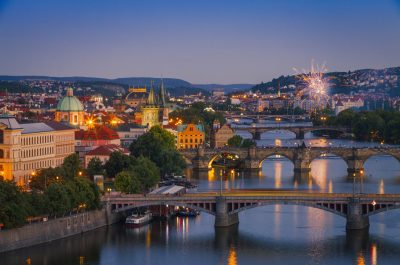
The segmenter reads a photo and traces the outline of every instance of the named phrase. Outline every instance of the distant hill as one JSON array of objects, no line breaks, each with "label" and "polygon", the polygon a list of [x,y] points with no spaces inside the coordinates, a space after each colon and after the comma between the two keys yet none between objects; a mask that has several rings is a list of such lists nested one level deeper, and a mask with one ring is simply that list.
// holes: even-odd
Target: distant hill
[{"label": "distant hill", "polygon": [[[400,95],[400,67],[391,67],[393,68],[377,69],[366,69],[344,72],[329,72],[324,75],[329,78],[330,90],[330,94],[341,93],[349,93],[353,91],[364,90],[384,89],[386,91],[391,95]],[[282,91],[294,91],[297,89],[301,89],[304,85],[296,75],[291,75],[289,76],[282,76],[275,78],[268,82],[255,85],[250,89],[253,91],[260,91],[264,93],[276,93],[279,84]]]},{"label": "distant hill", "polygon": [[[93,77],[83,77],[79,76],[65,77],[37,76],[16,76],[0,75],[0,80],[5,81],[9,81],[38,80],[51,80],[63,82],[71,82],[76,83],[81,86],[92,86],[98,89],[102,89],[109,90],[113,92],[120,91],[121,89],[126,91],[128,87],[149,87],[152,85],[157,88],[161,86],[161,78],[145,77],[129,77],[112,79]],[[228,85],[212,84],[192,84],[189,82],[181,79],[171,78],[163,78],[164,86],[167,88],[168,92],[174,95],[193,94],[201,93],[205,94],[209,94],[210,91],[216,88],[224,88],[228,92],[238,90],[249,89],[254,85],[248,84],[232,84]]]}]

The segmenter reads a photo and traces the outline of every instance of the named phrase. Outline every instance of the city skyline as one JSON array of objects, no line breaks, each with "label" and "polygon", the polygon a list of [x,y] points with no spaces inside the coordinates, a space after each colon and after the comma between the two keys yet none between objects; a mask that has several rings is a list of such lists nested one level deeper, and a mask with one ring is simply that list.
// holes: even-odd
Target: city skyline
[{"label": "city skyline", "polygon": [[328,71],[344,71],[368,68],[382,68],[399,66],[400,56],[396,48],[400,46],[400,1],[327,1],[253,1],[249,3],[242,1],[206,1],[185,3],[181,1],[121,1],[117,2],[107,1],[44,1],[25,2],[0,1],[0,34],[7,37],[2,40],[0,52],[0,75],[13,75],[86,76],[110,78],[125,77],[160,76],[183,79],[193,83],[257,83],[268,81],[275,77],[295,74],[292,67],[309,69],[311,58],[321,64],[326,61]]}]

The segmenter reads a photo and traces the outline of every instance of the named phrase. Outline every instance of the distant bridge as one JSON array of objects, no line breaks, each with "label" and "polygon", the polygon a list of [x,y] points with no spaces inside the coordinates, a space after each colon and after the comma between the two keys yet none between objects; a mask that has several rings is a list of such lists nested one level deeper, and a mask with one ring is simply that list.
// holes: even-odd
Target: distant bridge
[{"label": "distant bridge", "polygon": [[278,120],[276,119],[291,121],[296,121],[303,120],[301,121],[310,120],[310,115],[282,115],[262,114],[244,114],[240,113],[238,114],[224,114],[225,118],[234,120],[237,119],[246,119],[251,120],[255,123],[260,123],[260,121],[265,120]]},{"label": "distant bridge", "polygon": [[174,206],[181,206],[199,210],[215,216],[215,227],[221,227],[229,226],[239,222],[238,213],[253,208],[268,205],[280,204],[291,205],[299,205],[321,209],[346,218],[346,228],[350,230],[365,229],[369,227],[369,216],[381,212],[400,208],[400,194],[360,194],[338,193],[320,193],[292,191],[250,190],[232,190],[221,193],[213,192],[193,193],[185,194],[180,196],[166,195],[126,195],[122,194],[112,195],[106,195],[101,199],[106,203],[110,210],[115,212],[124,211],[139,207],[143,207],[155,205]]},{"label": "distant bridge", "polygon": [[350,129],[346,127],[334,126],[316,126],[304,125],[293,123],[289,124],[275,125],[255,126],[247,127],[235,125],[231,125],[232,129],[237,132],[238,131],[244,131],[248,132],[252,134],[252,140],[261,140],[261,134],[270,131],[283,130],[292,132],[296,135],[296,139],[304,139],[304,135],[309,132],[318,131],[333,131],[343,133],[350,133]]},{"label": "distant bridge", "polygon": [[261,169],[263,161],[271,156],[278,155],[282,156],[290,160],[294,165],[294,169],[295,177],[301,179],[308,178],[311,170],[311,162],[320,157],[328,154],[332,154],[341,158],[346,162],[349,175],[358,177],[363,175],[364,167],[364,162],[370,157],[376,155],[389,155],[400,161],[400,147],[371,148],[337,147],[307,147],[303,145],[302,146],[284,147],[275,146],[269,147],[233,148],[209,149],[200,148],[191,150],[179,150],[187,162],[192,165],[195,171],[208,171],[212,166],[212,162],[223,153],[236,154],[242,162],[242,169],[256,171]]}]

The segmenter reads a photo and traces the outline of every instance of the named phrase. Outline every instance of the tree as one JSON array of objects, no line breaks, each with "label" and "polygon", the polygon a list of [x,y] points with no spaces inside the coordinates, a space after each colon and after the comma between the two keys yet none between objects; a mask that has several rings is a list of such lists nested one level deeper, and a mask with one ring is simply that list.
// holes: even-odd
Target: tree
[{"label": "tree", "polygon": [[62,165],[63,172],[63,176],[64,178],[72,180],[72,179],[80,174],[78,173],[82,171],[80,160],[78,154],[72,154],[70,155],[64,159],[64,161]]},{"label": "tree", "polygon": [[90,177],[93,180],[94,175],[104,175],[104,170],[103,165],[101,161],[98,157],[93,157],[89,162],[86,171],[86,175]]},{"label": "tree", "polygon": [[109,160],[105,163],[104,167],[108,177],[113,178],[119,173],[133,166],[134,162],[135,159],[131,156],[126,155],[120,152],[116,151],[116,152],[111,153]]},{"label": "tree", "polygon": [[10,228],[19,227],[25,224],[26,217],[27,217],[29,213],[33,210],[29,207],[29,203],[26,201],[26,197],[22,193],[18,187],[13,182],[9,181],[0,181],[0,223],[4,224],[5,228]]},{"label": "tree", "polygon": [[255,142],[253,140],[249,139],[244,139],[241,145],[242,148],[247,148],[251,147],[255,145]]},{"label": "tree", "polygon": [[71,199],[69,195],[68,190],[66,186],[60,183],[53,183],[45,190],[45,194],[48,199],[49,203],[49,207],[48,210],[49,214],[55,216],[64,214],[72,209],[72,204]]},{"label": "tree", "polygon": [[50,167],[51,168],[46,168],[38,170],[31,180],[30,185],[31,188],[43,191],[48,186],[52,183],[57,181],[61,181],[61,177],[63,174],[63,169],[59,167],[54,168]]},{"label": "tree", "polygon": [[156,185],[160,180],[160,173],[155,163],[154,163],[146,157],[141,156],[136,159],[136,163],[135,164],[132,168],[131,170],[133,174],[137,177],[140,182],[143,191],[147,191],[152,187]]},{"label": "tree", "polygon": [[98,208],[99,204],[99,196],[97,187],[94,185],[92,185],[92,183],[89,179],[82,177],[78,177],[74,179],[73,183],[75,186],[75,191],[77,195],[77,201],[75,207],[86,209],[94,209]]},{"label": "tree", "polygon": [[243,139],[242,137],[238,135],[235,135],[229,139],[228,140],[228,146],[233,147],[240,147],[242,144]]},{"label": "tree", "polygon": [[121,191],[121,192],[130,194],[139,193],[142,191],[142,186],[137,176],[131,171],[123,171],[119,173],[118,173],[115,179],[115,180],[114,184],[117,191]]},{"label": "tree", "polygon": [[160,167],[161,173],[162,175],[174,173],[180,173],[185,168],[186,164],[180,153],[176,149],[175,142],[175,138],[172,134],[158,126],[155,126],[150,129],[150,131],[138,137],[138,139],[132,143],[130,147],[131,155],[137,158],[141,156],[145,157],[153,161],[156,165]]}]

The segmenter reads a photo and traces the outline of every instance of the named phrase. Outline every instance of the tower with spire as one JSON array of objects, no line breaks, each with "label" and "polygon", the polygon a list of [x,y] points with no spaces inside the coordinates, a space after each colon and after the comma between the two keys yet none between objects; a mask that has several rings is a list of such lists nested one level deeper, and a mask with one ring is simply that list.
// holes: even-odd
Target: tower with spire
[{"label": "tower with spire", "polygon": [[160,125],[159,118],[159,109],[160,109],[157,103],[153,86],[153,84],[152,83],[151,87],[146,103],[143,105],[141,110],[142,114],[142,120],[141,125],[150,128],[157,125]]},{"label": "tower with spire", "polygon": [[159,104],[160,110],[159,114],[160,120],[163,126],[166,125],[168,125],[169,113],[169,109],[166,103],[166,93],[164,85],[163,79],[161,79],[161,84],[159,92]]}]

